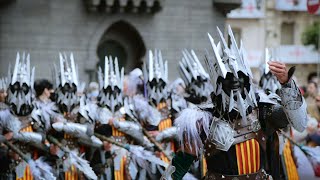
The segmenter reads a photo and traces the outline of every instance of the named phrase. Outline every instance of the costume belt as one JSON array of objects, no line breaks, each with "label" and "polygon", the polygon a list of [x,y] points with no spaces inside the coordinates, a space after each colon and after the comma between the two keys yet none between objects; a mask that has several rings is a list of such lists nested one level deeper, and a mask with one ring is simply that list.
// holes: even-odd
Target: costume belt
[{"label": "costume belt", "polygon": [[[235,145],[248,140],[252,139],[256,139],[264,151],[266,150],[266,138],[262,130],[260,130],[256,132],[254,132],[246,127],[244,128],[243,128],[236,130],[237,134],[240,134],[235,136],[234,135],[235,140],[233,143],[233,145]],[[217,149],[213,143],[207,141],[206,143],[204,152],[206,157],[211,157],[209,156],[215,155],[221,151],[222,150]]]},{"label": "costume belt", "polygon": [[249,174],[237,175],[225,175],[213,172],[207,172],[206,177],[205,175],[204,180],[272,180],[272,177],[266,173],[264,169],[260,169],[258,172]]}]

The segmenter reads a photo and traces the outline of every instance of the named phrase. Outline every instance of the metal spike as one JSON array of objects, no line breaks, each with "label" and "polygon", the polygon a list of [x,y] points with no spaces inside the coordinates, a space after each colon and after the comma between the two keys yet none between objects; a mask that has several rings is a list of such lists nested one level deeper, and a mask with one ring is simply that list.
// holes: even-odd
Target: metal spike
[{"label": "metal spike", "polygon": [[101,67],[99,65],[97,75],[98,75],[99,89],[101,90],[104,86],[103,81],[103,77],[101,76],[103,76]]},{"label": "metal spike", "polygon": [[222,42],[224,48],[227,49],[228,49],[228,47],[227,43],[224,38],[223,34],[220,30],[219,27],[217,27],[218,33]]},{"label": "metal spike", "polygon": [[110,81],[109,82],[112,88],[112,90],[114,90],[114,86],[115,86],[113,79],[115,75],[113,61],[111,56],[109,56],[109,60],[110,72]]},{"label": "metal spike", "polygon": [[72,52],[70,56],[71,64],[72,78],[73,83],[77,86],[78,86],[78,80],[77,73],[75,65],[73,53]]},{"label": "metal spike", "polygon": [[34,84],[35,70],[35,66],[34,68],[33,66],[31,75],[30,80],[30,84],[32,91],[34,88]]},{"label": "metal spike", "polygon": [[237,108],[244,121],[247,122],[246,112],[246,108],[244,102],[244,101],[239,91],[236,92],[237,96]]},{"label": "metal spike", "polygon": [[220,57],[224,56],[223,55],[223,51],[222,50],[220,40],[217,45],[217,48],[219,52]]},{"label": "metal spike", "polygon": [[104,77],[104,86],[102,87],[106,88],[107,88],[107,87],[109,84],[109,61],[107,56],[105,56],[105,62]]},{"label": "metal spike", "polygon": [[160,79],[161,77],[164,81],[165,79],[165,72],[162,56],[162,54],[160,50],[158,50],[158,62],[160,66],[160,70],[162,78],[161,76]]},{"label": "metal spike", "polygon": [[64,86],[66,82],[64,72],[64,68],[65,70],[64,65],[64,61],[63,57],[61,53],[59,53],[60,63],[60,70],[61,82],[61,86]]},{"label": "metal spike", "polygon": [[164,74],[165,78],[164,80],[167,84],[168,80],[168,63],[169,62],[165,61],[164,70]]},{"label": "metal spike", "polygon": [[202,74],[207,78],[209,78],[209,75],[208,74],[203,67],[194,51],[195,50],[191,50],[191,53],[194,59],[199,67],[201,74]]},{"label": "metal spike", "polygon": [[121,87],[122,82],[121,79],[120,75],[120,71],[118,63],[118,60],[116,56],[115,58],[115,63],[114,61],[115,65],[115,71],[117,82],[116,82],[118,87]]},{"label": "metal spike", "polygon": [[190,75],[186,69],[185,68],[184,66],[180,61],[179,64],[181,71],[186,79],[187,79],[188,82],[185,83],[191,83],[191,79]]},{"label": "metal spike", "polygon": [[12,79],[11,84],[14,84],[17,80],[18,71],[20,56],[18,51],[17,53],[16,62],[14,68]]},{"label": "metal spike", "polygon": [[225,78],[226,78],[227,71],[223,62],[222,61],[221,57],[220,56],[217,48],[215,44],[213,39],[209,33],[208,32],[209,39],[213,49],[218,65],[221,72],[222,77]]},{"label": "metal spike", "polygon": [[270,52],[269,54],[269,49],[267,48],[265,48],[265,66],[264,73],[267,74],[268,74],[269,70],[270,71],[268,63],[270,61],[271,57]]},{"label": "metal spike", "polygon": [[26,58],[26,63],[27,61],[26,65],[27,77],[28,79],[26,81],[27,85],[32,85],[30,84],[31,82],[30,83],[31,79],[30,74],[31,76],[30,71],[30,56],[29,52]]},{"label": "metal spike", "polygon": [[233,95],[234,97],[233,90],[231,90],[229,104],[229,108],[228,112],[231,112],[234,107],[234,100]]},{"label": "metal spike", "polygon": [[191,74],[194,79],[197,79],[196,73],[195,73],[192,65],[186,53],[187,52],[182,51],[183,55],[184,58],[188,68]]},{"label": "metal spike", "polygon": [[239,49],[234,36],[230,25],[228,27],[228,33],[230,37],[231,43],[231,48],[234,52],[235,50],[235,53],[237,57],[236,56],[236,61],[239,62],[238,65],[242,65],[242,66],[245,70],[247,72],[243,72],[247,75],[249,75],[249,72],[248,72],[245,64],[242,57],[241,57]]},{"label": "metal spike", "polygon": [[153,72],[154,74],[153,63],[153,54],[151,50],[149,50],[149,61],[148,62],[149,68],[148,72],[149,76],[149,81],[152,81],[153,77],[154,79],[154,75]]},{"label": "metal spike", "polygon": [[120,85],[121,91],[123,89],[124,75],[124,69],[122,66],[121,71],[121,78],[120,83],[121,81]]}]

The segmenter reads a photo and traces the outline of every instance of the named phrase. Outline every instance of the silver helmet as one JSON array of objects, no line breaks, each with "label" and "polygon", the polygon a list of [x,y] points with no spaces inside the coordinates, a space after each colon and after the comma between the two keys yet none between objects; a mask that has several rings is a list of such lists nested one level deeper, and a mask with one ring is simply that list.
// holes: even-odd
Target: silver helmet
[{"label": "silver helmet", "polygon": [[261,74],[262,74],[260,79],[259,86],[264,90],[268,92],[277,93],[277,91],[281,89],[281,85],[279,81],[277,79],[270,71],[269,67],[267,63],[271,60],[274,59],[271,54],[269,50],[269,49],[266,48],[265,51],[265,57],[264,62],[261,66]]},{"label": "silver helmet", "polygon": [[252,80],[252,73],[246,59],[246,52],[241,41],[240,48],[239,49],[230,26],[228,28],[228,34],[230,38],[231,44],[228,48],[227,43],[222,34],[219,28],[217,28],[222,44],[222,48],[220,42],[216,44],[210,34],[208,34],[214,55],[210,56],[207,51],[206,62],[208,67],[211,80],[213,87],[213,96],[222,96],[222,109],[221,113],[231,112],[232,110],[236,110],[244,118],[246,118],[246,111],[249,106],[253,107],[257,105]]},{"label": "silver helmet", "polygon": [[16,58],[16,60],[14,68],[12,75],[9,70],[8,82],[10,82],[8,91],[8,98],[7,100],[12,110],[16,115],[21,116],[29,115],[32,111],[33,107],[32,102],[33,98],[33,94],[34,88],[33,89],[34,81],[34,76],[35,68],[30,69],[30,54],[23,53],[21,57],[18,51]]},{"label": "silver helmet", "polygon": [[160,50],[155,50],[153,55],[152,50],[149,50],[149,54],[147,62],[145,62],[143,68],[145,85],[146,95],[153,103],[158,104],[161,102],[165,101],[168,97],[167,89],[168,79],[168,66],[167,61],[163,61],[162,54]]},{"label": "silver helmet", "polygon": [[186,85],[186,92],[188,95],[187,99],[192,102],[198,104],[207,101],[207,98],[209,98],[213,88],[209,81],[210,78],[208,73],[205,70],[199,60],[197,56],[193,50],[191,50],[191,54],[188,50],[183,50],[182,52],[183,56],[181,61],[179,63],[181,77],[183,78],[184,82]]},{"label": "silver helmet", "polygon": [[0,78],[0,93],[1,91],[6,92],[9,84],[8,79],[9,78]]},{"label": "silver helmet", "polygon": [[58,70],[55,65],[54,67],[55,67],[56,92],[56,102],[62,112],[71,112],[75,107],[79,105],[80,96],[79,93],[81,94],[82,93],[84,88],[84,84],[80,84],[79,81],[77,67],[75,63],[73,53],[71,53],[69,57],[65,54],[59,53],[60,67]]},{"label": "silver helmet", "polygon": [[111,56],[109,56],[109,59],[106,55],[105,59],[104,70],[104,74],[102,71],[101,67],[99,67],[98,76],[100,91],[98,97],[98,104],[101,106],[107,106],[113,113],[117,111],[118,109],[122,107],[123,103],[123,91],[124,74],[124,70],[123,66],[120,71],[117,57],[113,60]]}]

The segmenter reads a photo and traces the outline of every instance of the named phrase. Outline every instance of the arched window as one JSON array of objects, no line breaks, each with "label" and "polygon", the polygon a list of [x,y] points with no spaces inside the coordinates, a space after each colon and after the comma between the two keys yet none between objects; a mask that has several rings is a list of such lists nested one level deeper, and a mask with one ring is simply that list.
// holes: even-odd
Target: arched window
[{"label": "arched window", "polygon": [[117,57],[119,62],[119,66],[123,66],[125,68],[125,72],[128,72],[137,67],[141,67],[142,63],[142,59],[146,52],[146,48],[143,41],[141,36],[137,30],[132,25],[125,21],[117,21],[110,26],[105,32],[101,38],[98,45],[97,50],[97,54],[100,60],[98,65],[103,67],[104,63],[105,56]]}]

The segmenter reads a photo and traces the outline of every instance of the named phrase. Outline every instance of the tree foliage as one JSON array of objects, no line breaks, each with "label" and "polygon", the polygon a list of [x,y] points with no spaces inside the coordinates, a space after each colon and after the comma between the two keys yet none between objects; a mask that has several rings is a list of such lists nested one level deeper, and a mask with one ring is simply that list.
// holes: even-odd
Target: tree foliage
[{"label": "tree foliage", "polygon": [[302,35],[302,43],[305,45],[314,45],[318,50],[319,43],[320,27],[320,21],[318,21],[311,25],[306,28]]}]

